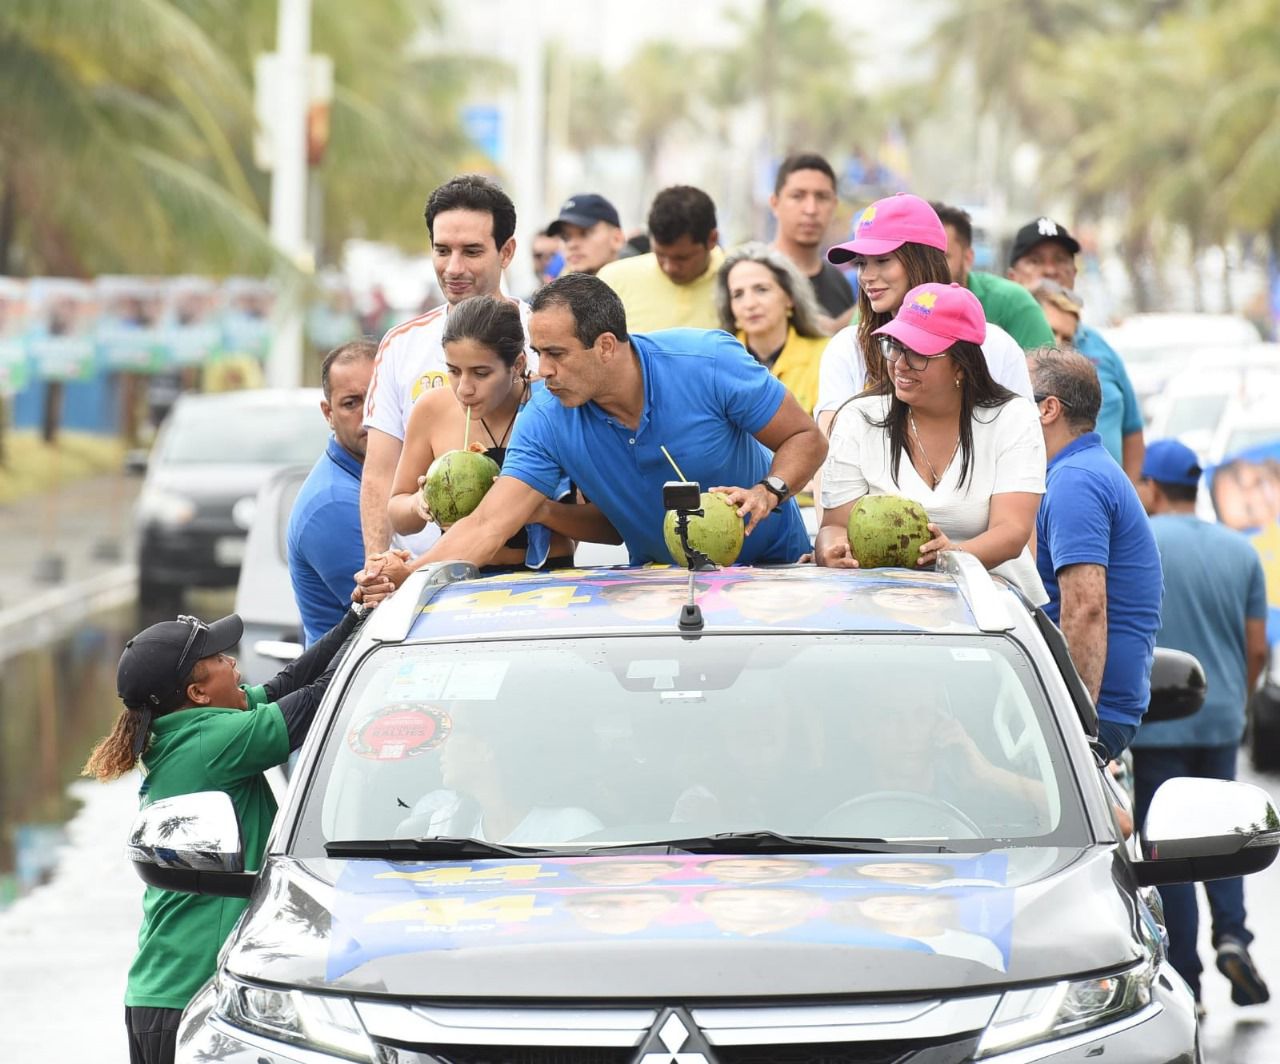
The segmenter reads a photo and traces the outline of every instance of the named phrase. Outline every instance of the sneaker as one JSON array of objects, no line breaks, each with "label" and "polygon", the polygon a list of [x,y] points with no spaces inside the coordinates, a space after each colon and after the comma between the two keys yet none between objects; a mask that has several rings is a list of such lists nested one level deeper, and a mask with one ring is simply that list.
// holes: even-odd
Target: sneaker
[{"label": "sneaker", "polygon": [[1216,967],[1232,984],[1232,1000],[1235,1004],[1244,1006],[1266,1003],[1270,997],[1268,988],[1255,966],[1245,945],[1236,938],[1224,937],[1217,945]]}]

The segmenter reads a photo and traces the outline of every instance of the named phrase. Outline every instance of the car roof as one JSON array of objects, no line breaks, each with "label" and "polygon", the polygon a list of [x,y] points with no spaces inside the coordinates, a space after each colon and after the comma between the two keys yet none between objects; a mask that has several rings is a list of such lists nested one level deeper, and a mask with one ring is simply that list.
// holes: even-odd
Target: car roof
[{"label": "car roof", "polygon": [[313,387],[300,387],[289,389],[249,389],[212,393],[185,393],[179,397],[175,405],[182,407],[215,407],[219,405],[232,405],[239,409],[248,408],[278,408],[288,406],[314,406],[322,396],[322,389]]},{"label": "car roof", "polygon": [[[696,574],[697,601],[704,615],[704,633],[733,631],[888,632],[940,632],[971,633],[1012,627],[1012,608],[1021,600],[1006,584],[984,577],[988,597],[995,588],[1009,610],[996,624],[979,624],[973,603],[958,575],[897,569],[841,570],[801,565],[771,568],[732,568]],[[391,634],[391,640],[454,640],[470,637],[587,634],[626,632],[675,633],[689,581],[688,571],[668,566],[524,572],[458,580],[426,592],[422,605],[415,604],[405,632]]]}]

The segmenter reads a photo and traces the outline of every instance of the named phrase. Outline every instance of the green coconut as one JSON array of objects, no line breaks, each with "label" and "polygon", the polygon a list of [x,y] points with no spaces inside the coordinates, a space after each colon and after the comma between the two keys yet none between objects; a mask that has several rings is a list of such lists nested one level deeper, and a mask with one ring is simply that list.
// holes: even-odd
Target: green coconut
[{"label": "green coconut", "polygon": [[437,457],[428,469],[423,489],[423,496],[433,517],[442,526],[452,525],[476,509],[500,472],[499,465],[486,455],[469,450],[451,450]]},{"label": "green coconut", "polygon": [[852,508],[848,521],[848,537],[852,553],[862,568],[892,567],[916,568],[922,545],[934,537],[928,528],[928,515],[922,506],[913,500],[893,495],[867,495],[858,500]]},{"label": "green coconut", "polygon": [[[689,517],[689,541],[692,548],[706,555],[713,562],[721,566],[731,566],[740,555],[744,539],[744,523],[735,506],[723,494],[703,492],[700,497],[700,507],[703,511],[703,517]],[[672,558],[680,566],[688,565],[676,531],[676,511],[667,511],[664,521],[664,540]]]}]

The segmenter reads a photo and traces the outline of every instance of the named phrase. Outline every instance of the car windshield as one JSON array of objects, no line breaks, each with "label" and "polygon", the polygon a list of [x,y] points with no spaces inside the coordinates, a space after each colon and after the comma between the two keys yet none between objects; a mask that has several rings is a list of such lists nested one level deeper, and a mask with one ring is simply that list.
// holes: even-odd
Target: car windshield
[{"label": "car windshield", "polygon": [[325,448],[329,430],[318,409],[310,404],[288,403],[272,406],[218,402],[185,405],[176,410],[172,421],[166,428],[158,460],[165,465],[228,464],[311,464]]},{"label": "car windshield", "polygon": [[292,846],[307,856],[339,841],[414,840],[475,839],[495,844],[582,850],[762,831],[810,839],[936,840],[936,845],[970,851],[1018,841],[1075,845],[1084,842],[1083,812],[1062,767],[1068,763],[1035,674],[1017,644],[1001,635],[731,635],[688,640],[662,636],[422,644],[377,649],[360,665],[327,736]]}]

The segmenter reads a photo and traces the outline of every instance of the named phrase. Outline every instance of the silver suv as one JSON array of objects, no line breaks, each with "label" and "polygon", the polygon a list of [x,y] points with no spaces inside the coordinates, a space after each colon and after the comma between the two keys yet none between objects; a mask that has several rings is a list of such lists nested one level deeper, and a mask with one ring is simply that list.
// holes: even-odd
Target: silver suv
[{"label": "silver suv", "polygon": [[[1200,1059],[1193,998],[1165,960],[1155,884],[1243,874],[1269,865],[1280,846],[1280,820],[1265,793],[1239,782],[1170,780],[1155,797],[1139,843],[1123,841],[1095,746],[1096,717],[1055,626],[968,555],[949,554],[937,573],[832,571],[803,566],[687,574],[673,569],[609,569],[483,577],[455,562],[420,572],[374,614],[341,666],[306,744],[259,873],[245,873],[234,812],[222,794],[192,795],[155,803],[140,815],[129,850],[144,880],[170,889],[247,896],[251,904],[222,951],[217,973],[184,1013],[179,1061],[417,1064],[798,1061],[1022,1064],[1029,1061],[1191,1062]],[[1203,695],[1203,676],[1193,658],[1175,653],[1156,661],[1152,715],[1189,712]]]}]

